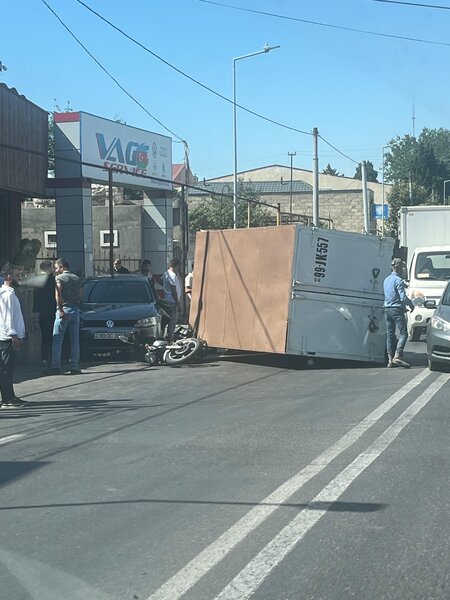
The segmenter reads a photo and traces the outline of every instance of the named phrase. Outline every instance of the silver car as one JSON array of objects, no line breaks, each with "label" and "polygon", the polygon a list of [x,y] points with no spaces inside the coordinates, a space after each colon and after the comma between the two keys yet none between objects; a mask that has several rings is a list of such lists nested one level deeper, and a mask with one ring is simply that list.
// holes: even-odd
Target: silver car
[{"label": "silver car", "polygon": [[450,367],[450,281],[444,291],[439,304],[437,307],[434,300],[426,301],[425,304],[428,308],[436,308],[435,311],[428,324],[427,333],[427,346],[428,366],[431,371],[441,370],[445,366]]}]

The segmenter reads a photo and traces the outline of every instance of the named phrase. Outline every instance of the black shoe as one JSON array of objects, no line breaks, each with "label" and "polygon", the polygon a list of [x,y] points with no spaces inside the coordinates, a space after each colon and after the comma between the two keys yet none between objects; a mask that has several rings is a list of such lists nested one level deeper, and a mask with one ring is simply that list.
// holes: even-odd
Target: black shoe
[{"label": "black shoe", "polygon": [[44,376],[62,375],[62,371],[60,369],[54,368],[50,368],[45,370],[42,372],[43,377]]},{"label": "black shoe", "polygon": [[26,406],[29,403],[17,397],[14,397],[14,398],[8,401],[4,402],[1,406],[4,408],[18,408]]},{"label": "black shoe", "polygon": [[81,370],[82,369],[72,369],[66,374],[71,375],[76,375],[83,374]]}]

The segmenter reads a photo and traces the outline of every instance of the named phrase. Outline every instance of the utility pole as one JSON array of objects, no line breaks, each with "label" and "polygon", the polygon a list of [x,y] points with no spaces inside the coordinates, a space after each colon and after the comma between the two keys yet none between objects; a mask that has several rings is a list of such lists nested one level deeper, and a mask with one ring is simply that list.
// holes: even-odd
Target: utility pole
[{"label": "utility pole", "polygon": [[[412,113],[412,136],[415,141],[415,97],[413,94]],[[412,163],[410,166],[409,188],[409,204],[411,205],[413,204],[412,191]]]},{"label": "utility pole", "polygon": [[113,168],[109,167],[108,172],[108,200],[109,228],[109,263],[110,275],[114,278],[114,228],[113,205],[113,174],[112,169]]},{"label": "utility pole", "polygon": [[362,185],[363,189],[363,206],[364,224],[363,233],[368,234],[370,233],[370,229],[369,208],[368,204],[367,183],[367,176],[366,161],[361,162]]},{"label": "utility pole", "polygon": [[293,157],[296,156],[296,152],[288,152],[288,156],[290,157],[290,223],[292,223],[293,213],[293,188],[292,190],[293,182]]},{"label": "utility pole", "polygon": [[319,169],[318,165],[319,161],[318,154],[318,135],[319,133],[317,128],[314,128],[313,131],[313,226],[319,227]]},{"label": "utility pole", "polygon": [[182,257],[181,264],[181,280],[183,292],[182,293],[182,304],[183,314],[186,315],[186,295],[184,292],[184,281],[187,271],[187,263],[188,241],[189,232],[188,223],[188,201],[189,179],[189,148],[187,142],[183,139],[184,151],[184,163],[185,171],[184,184],[182,188],[180,211],[181,246]]}]

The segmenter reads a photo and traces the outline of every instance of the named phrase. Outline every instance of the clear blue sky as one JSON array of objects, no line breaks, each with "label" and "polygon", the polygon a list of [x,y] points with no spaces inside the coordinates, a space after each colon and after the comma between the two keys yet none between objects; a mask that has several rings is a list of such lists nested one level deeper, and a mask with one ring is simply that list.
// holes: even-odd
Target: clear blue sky
[{"label": "clear blue sky", "polygon": [[[412,133],[412,104],[415,97],[416,134],[424,128],[450,127],[450,81],[448,75],[450,47],[386,38],[275,18],[192,0],[85,0],[86,4],[176,67],[228,98],[232,97],[232,58],[261,49],[266,42],[282,48],[237,63],[237,102],[270,118],[307,132],[317,127],[321,135],[354,160],[371,160],[378,169],[381,164],[382,146],[397,135]],[[191,168],[202,179],[233,172],[232,105],[196,85],[126,39],[74,0],[46,0],[95,57],[158,119],[189,144]],[[119,117],[128,124],[168,135],[163,129],[117,87],[70,36],[41,0],[3,1],[0,59],[9,69],[0,74],[0,80],[46,110],[53,111],[56,103],[63,109],[69,100],[71,108],[110,118]],[[404,6],[366,0],[222,0],[225,4],[345,27],[449,43],[450,11]],[[289,164],[288,152],[295,151],[294,166],[311,169],[312,137],[280,128],[239,110],[238,117],[239,171],[274,163]],[[356,166],[320,141],[320,170],[328,163],[352,177]],[[173,143],[173,162],[183,162],[182,144]],[[450,7],[449,0],[425,1]]]}]

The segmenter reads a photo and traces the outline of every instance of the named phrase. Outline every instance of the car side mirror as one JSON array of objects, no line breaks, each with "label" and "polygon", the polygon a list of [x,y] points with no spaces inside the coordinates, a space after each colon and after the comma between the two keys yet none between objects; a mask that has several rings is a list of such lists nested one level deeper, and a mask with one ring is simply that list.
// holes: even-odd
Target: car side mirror
[{"label": "car side mirror", "polygon": [[426,300],[424,303],[424,307],[430,309],[436,309],[437,305],[435,300]]}]

